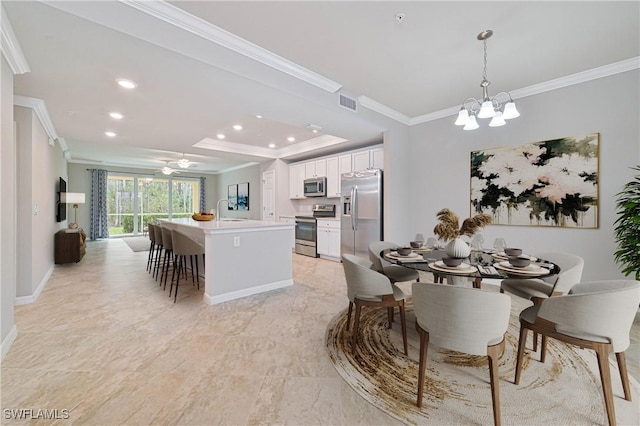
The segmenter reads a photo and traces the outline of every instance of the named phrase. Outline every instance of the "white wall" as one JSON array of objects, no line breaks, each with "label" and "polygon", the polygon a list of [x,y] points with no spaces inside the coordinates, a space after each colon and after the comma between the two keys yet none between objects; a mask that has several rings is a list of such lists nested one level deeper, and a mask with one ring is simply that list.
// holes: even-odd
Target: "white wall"
[{"label": "white wall", "polygon": [[215,209],[218,200],[228,198],[228,185],[249,182],[249,210],[237,210],[233,211],[227,210],[227,203],[221,203],[222,217],[230,217],[259,220],[261,219],[262,200],[261,199],[261,189],[262,171],[260,165],[255,165],[216,175],[217,176],[216,197],[213,203],[207,203],[207,207]]},{"label": "white wall", "polygon": [[1,64],[0,75],[0,178],[0,317],[0,339],[1,345],[0,360],[4,357],[17,333],[14,318],[14,304],[17,275],[16,260],[16,153],[13,132],[14,115],[13,110],[13,73],[3,55],[0,60]]},{"label": "white wall", "polygon": [[521,99],[516,102],[522,116],[499,128],[490,128],[485,124],[475,131],[465,131],[453,124],[454,116],[412,127],[409,161],[410,177],[409,187],[411,196],[395,207],[405,208],[408,213],[404,228],[400,234],[401,241],[409,241],[418,231],[430,236],[436,223],[435,213],[446,206],[463,218],[470,214],[470,152],[474,150],[536,142],[555,138],[577,136],[595,132],[600,132],[600,158],[599,229],[567,229],[515,226],[488,226],[483,232],[485,243],[491,244],[496,237],[504,237],[509,245],[523,247],[527,252],[546,251],[563,251],[577,254],[586,259],[583,280],[612,279],[621,277],[620,268],[614,263],[613,254],[616,248],[613,233],[613,223],[615,219],[615,195],[633,175],[630,167],[637,165],[640,157],[639,98],[640,71],[636,70]]}]

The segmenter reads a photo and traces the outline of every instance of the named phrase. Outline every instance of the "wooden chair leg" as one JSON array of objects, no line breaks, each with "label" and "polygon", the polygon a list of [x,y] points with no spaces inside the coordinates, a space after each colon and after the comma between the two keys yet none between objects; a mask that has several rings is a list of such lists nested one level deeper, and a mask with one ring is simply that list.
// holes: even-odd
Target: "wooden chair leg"
[{"label": "wooden chair leg", "polygon": [[360,304],[356,301],[355,303],[356,311],[355,309],[355,314],[354,329],[352,335],[352,349],[355,354],[356,348],[357,338],[359,327],[359,320],[360,318],[361,308]]},{"label": "wooden chair leg", "polygon": [[393,321],[394,321],[394,309],[393,307],[389,307],[387,308],[388,318],[388,328],[391,329]]},{"label": "wooden chair leg", "polygon": [[353,302],[350,301],[349,303],[348,310],[348,316],[347,320],[346,329],[348,331],[350,327],[351,318],[352,316]]},{"label": "wooden chair leg", "polygon": [[601,380],[606,413],[608,420],[610,426],[615,426],[616,424],[615,410],[611,384],[611,378],[608,357],[611,348],[610,344],[606,344],[594,343],[594,350],[597,356]]},{"label": "wooden chair leg", "polygon": [[525,348],[528,329],[521,322],[519,338],[516,368],[514,383],[515,385],[519,384],[523,362],[524,352]]},{"label": "wooden chair leg", "polygon": [[408,355],[407,332],[406,327],[406,323],[405,310],[404,301],[401,302],[403,303],[399,306],[401,322],[403,341],[404,352],[407,357]]},{"label": "wooden chair leg", "polygon": [[532,350],[535,352],[537,352],[538,342],[538,333],[534,331],[533,334],[533,343]]},{"label": "wooden chair leg", "polygon": [[494,423],[496,426],[500,426],[501,422],[500,400],[499,393],[499,384],[498,361],[501,354],[504,350],[505,343],[503,339],[501,343],[487,347],[487,352],[489,364],[490,379],[492,396]]},{"label": "wooden chair leg", "polygon": [[629,379],[627,370],[625,352],[620,352],[616,353],[616,357],[618,365],[625,398],[626,401],[631,401],[631,394],[629,384]]},{"label": "wooden chair leg", "polygon": [[419,363],[418,376],[417,404],[418,407],[422,407],[423,394],[424,388],[425,373],[427,364],[427,353],[428,349],[429,337],[428,333],[423,330],[419,328],[418,330],[420,337]]},{"label": "wooden chair leg", "polygon": [[541,356],[540,360],[543,364],[545,362],[546,358],[547,346],[548,340],[547,336],[543,335],[542,334],[541,341],[542,339],[541,348]]}]

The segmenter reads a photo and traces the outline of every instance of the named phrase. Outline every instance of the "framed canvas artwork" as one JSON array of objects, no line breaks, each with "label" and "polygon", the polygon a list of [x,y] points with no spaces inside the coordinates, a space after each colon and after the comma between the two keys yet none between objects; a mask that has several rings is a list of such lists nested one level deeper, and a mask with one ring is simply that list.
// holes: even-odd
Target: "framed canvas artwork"
[{"label": "framed canvas artwork", "polygon": [[231,184],[233,185],[228,185],[228,210],[237,210],[238,208],[237,203],[238,185],[236,184]]},{"label": "framed canvas artwork", "polygon": [[237,199],[238,210],[249,210],[249,184],[250,183],[247,182],[238,184],[238,188]]},{"label": "framed canvas artwork", "polygon": [[492,215],[494,224],[503,225],[540,226],[578,228],[598,228],[599,132],[575,137],[568,137],[514,146],[481,150],[471,152],[471,192],[470,201],[472,214],[485,213]]}]

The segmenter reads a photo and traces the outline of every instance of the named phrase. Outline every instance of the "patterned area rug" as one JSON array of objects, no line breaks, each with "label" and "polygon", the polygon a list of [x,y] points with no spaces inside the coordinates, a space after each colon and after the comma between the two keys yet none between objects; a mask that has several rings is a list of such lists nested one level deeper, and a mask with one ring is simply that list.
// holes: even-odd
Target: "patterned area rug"
[{"label": "patterned area rug", "polygon": [[132,237],[128,238],[124,238],[123,240],[131,249],[131,250],[135,252],[148,251],[150,247],[150,240],[145,237]]},{"label": "patterned area rug", "polygon": [[[326,344],[331,360],[340,376],[362,397],[391,416],[407,424],[493,424],[493,417],[487,357],[472,356],[429,346],[424,400],[421,410],[416,406],[417,376],[419,340],[416,330],[412,303],[409,298],[407,306],[407,331],[409,339],[409,357],[402,352],[402,339],[398,312],[392,329],[388,329],[386,309],[363,309],[358,344],[354,353],[351,346],[351,332],[345,329],[347,315],[346,310],[335,317],[327,327]],[[523,299],[512,297],[512,314],[506,338],[506,348],[499,365],[502,420],[503,424],[607,424],[596,358],[592,351],[584,350],[549,339],[547,358],[545,364],[539,363],[539,353],[532,353],[530,332],[520,386],[513,385],[519,328],[518,313],[528,305]],[[615,358],[612,358],[611,369],[617,424],[640,425],[638,382],[631,378],[632,402],[625,401]]]}]

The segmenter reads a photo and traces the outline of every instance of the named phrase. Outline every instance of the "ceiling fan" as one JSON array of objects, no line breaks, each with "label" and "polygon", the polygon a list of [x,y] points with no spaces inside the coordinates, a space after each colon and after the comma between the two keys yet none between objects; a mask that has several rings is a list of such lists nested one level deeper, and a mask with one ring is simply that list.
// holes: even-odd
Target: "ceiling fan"
[{"label": "ceiling fan", "polygon": [[191,166],[192,166],[196,163],[194,163],[189,160],[185,158],[185,154],[183,152],[182,154],[182,158],[176,162],[179,168],[185,169],[190,167]]},{"label": "ceiling fan", "polygon": [[165,166],[158,170],[158,172],[160,172],[164,175],[180,174],[180,171],[169,166],[170,162],[169,160],[164,160]]}]

